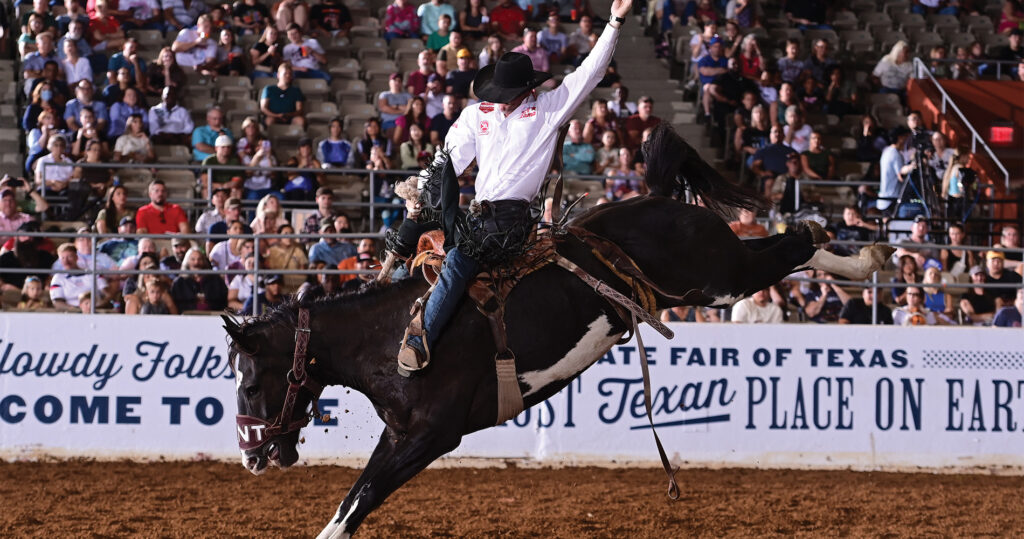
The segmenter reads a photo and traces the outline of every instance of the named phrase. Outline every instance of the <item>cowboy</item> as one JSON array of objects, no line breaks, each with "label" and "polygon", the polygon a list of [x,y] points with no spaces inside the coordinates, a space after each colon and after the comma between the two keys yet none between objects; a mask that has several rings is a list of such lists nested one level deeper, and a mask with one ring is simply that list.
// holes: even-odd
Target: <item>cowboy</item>
[{"label": "cowboy", "polygon": [[[469,280],[477,275],[484,252],[495,249],[492,240],[497,232],[504,236],[499,249],[508,252],[521,248],[529,229],[529,203],[539,194],[554,152],[559,129],[602,79],[613,54],[620,29],[631,9],[632,0],[614,0],[611,7],[611,20],[587,59],[554,90],[538,96],[534,90],[552,77],[550,73],[535,71],[529,56],[519,53],[506,53],[495,63],[480,70],[473,82],[474,92],[483,101],[467,107],[450,129],[445,141],[455,175],[461,174],[475,158],[479,166],[476,182],[476,203],[483,210],[468,217],[469,244],[475,244],[475,249],[462,242],[448,251],[440,276],[423,310],[422,328],[413,323],[399,353],[399,369],[404,374],[424,368],[429,362],[429,352],[462,299]],[[440,154],[435,164],[444,163],[445,157]]]}]

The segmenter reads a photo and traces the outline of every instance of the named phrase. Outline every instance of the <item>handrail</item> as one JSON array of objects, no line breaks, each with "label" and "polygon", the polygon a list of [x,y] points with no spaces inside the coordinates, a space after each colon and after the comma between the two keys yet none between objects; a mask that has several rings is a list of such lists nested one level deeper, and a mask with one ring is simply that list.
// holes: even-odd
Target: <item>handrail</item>
[{"label": "handrail", "polygon": [[925,78],[929,79],[935,86],[942,96],[941,105],[941,114],[947,114],[947,105],[951,107],[964,125],[970,132],[972,136],[971,149],[972,153],[977,153],[977,146],[979,142],[995,165],[1000,169],[1004,176],[1004,181],[1005,187],[1008,191],[1010,187],[1010,175],[1007,169],[997,157],[993,151],[975,129],[964,113],[960,110],[951,97],[929,70],[927,65],[919,58],[915,57],[913,60],[918,79]]},{"label": "handrail", "polygon": [[937,62],[945,64],[959,64],[963,63],[970,64],[975,64],[996,65],[996,80],[998,81],[1002,75],[1002,66],[1005,65],[1016,66],[1019,62],[1015,60],[981,59],[969,58],[965,59],[951,58],[943,58],[939,59],[929,58],[926,60],[922,60],[922,62]]}]

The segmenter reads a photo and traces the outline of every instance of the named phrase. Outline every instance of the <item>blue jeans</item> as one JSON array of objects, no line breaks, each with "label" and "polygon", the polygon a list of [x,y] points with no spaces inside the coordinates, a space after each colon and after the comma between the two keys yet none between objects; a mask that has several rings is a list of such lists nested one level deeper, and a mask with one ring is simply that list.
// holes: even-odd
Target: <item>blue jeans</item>
[{"label": "blue jeans", "polygon": [[330,82],[331,78],[329,74],[321,70],[315,69],[309,69],[301,71],[298,70],[294,71],[294,75],[296,78],[317,79],[321,79]]},{"label": "blue jeans", "polygon": [[464,254],[457,248],[453,248],[448,252],[436,285],[424,308],[424,323],[428,346],[432,350],[444,328],[454,313],[464,295],[468,282],[478,274],[480,265],[478,261]]}]

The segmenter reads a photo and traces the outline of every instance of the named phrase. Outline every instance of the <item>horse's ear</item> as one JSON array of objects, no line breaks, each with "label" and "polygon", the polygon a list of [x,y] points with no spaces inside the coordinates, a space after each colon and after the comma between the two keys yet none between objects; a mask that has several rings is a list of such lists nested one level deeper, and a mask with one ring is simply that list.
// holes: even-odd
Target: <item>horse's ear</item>
[{"label": "horse's ear", "polygon": [[300,306],[307,307],[317,299],[322,297],[325,295],[325,291],[321,285],[308,282],[305,282],[300,288],[296,294],[296,301]]},{"label": "horse's ear", "polygon": [[236,346],[241,344],[242,334],[241,327],[234,318],[226,314],[222,314],[221,317],[224,322],[224,328]]}]

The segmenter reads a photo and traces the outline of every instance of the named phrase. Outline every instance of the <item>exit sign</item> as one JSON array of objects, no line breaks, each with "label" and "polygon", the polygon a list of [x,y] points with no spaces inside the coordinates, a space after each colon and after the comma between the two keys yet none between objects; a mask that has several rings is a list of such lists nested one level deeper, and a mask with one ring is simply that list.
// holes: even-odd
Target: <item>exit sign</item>
[{"label": "exit sign", "polygon": [[1015,131],[1013,124],[1007,123],[998,123],[990,125],[989,138],[989,144],[1004,146],[1013,144],[1014,141]]}]

